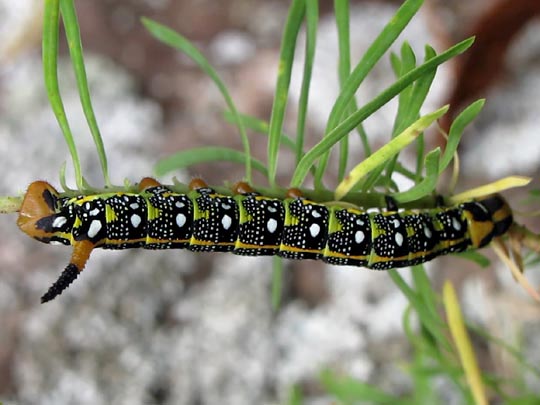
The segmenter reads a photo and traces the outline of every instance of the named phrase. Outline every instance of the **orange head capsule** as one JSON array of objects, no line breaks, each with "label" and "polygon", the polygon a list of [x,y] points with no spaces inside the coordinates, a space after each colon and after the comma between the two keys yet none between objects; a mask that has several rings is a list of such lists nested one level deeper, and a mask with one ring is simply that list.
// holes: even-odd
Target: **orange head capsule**
[{"label": "orange head capsule", "polygon": [[22,203],[17,223],[20,229],[31,237],[46,243],[52,243],[73,244],[73,252],[70,262],[61,275],[42,298],[42,303],[52,300],[70,285],[77,277],[84,267],[95,245],[90,240],[73,240],[72,231],[76,216],[72,205],[64,206],[61,202],[58,192],[49,184],[43,181],[36,181],[29,186]]},{"label": "orange head capsule", "polygon": [[42,181],[36,181],[29,186],[22,203],[17,223],[20,229],[31,237],[41,240],[45,240],[53,235],[38,225],[38,221],[42,220],[55,214],[58,210],[57,201],[58,203],[58,192],[49,183]]}]

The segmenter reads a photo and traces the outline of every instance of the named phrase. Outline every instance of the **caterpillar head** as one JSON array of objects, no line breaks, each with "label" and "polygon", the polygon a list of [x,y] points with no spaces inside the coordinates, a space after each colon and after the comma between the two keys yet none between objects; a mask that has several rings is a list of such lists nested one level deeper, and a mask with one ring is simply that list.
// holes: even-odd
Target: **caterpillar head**
[{"label": "caterpillar head", "polygon": [[59,199],[59,195],[55,188],[46,182],[42,181],[36,181],[29,186],[22,203],[17,223],[20,229],[29,236],[45,243],[58,243],[69,245],[71,238],[71,229],[73,222],[73,216],[68,213],[64,213]]}]

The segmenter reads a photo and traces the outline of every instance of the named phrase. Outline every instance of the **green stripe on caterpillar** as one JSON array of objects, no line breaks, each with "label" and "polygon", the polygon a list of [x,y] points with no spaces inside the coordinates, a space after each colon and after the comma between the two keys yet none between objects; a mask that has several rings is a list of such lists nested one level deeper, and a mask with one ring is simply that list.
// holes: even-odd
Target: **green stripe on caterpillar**
[{"label": "green stripe on caterpillar", "polygon": [[368,212],[354,208],[329,205],[308,200],[291,190],[288,198],[281,200],[260,195],[244,183],[238,183],[233,190],[235,195],[229,196],[218,194],[200,179],[192,180],[188,194],[177,193],[150,178],[141,180],[138,193],[116,192],[63,198],[49,183],[41,181],[31,183],[24,198],[17,223],[21,230],[41,242],[74,246],[70,264],[42,298],[42,302],[50,301],[71,284],[82,270],[94,248],[117,249],[137,248],[154,249],[188,249],[194,251],[230,252],[241,255],[277,255],[291,259],[309,259],[322,260],[330,264],[360,266],[376,269],[387,269],[420,264],[441,255],[486,246],[494,238],[505,233],[513,222],[511,209],[501,195],[493,195],[454,206],[419,210]]}]

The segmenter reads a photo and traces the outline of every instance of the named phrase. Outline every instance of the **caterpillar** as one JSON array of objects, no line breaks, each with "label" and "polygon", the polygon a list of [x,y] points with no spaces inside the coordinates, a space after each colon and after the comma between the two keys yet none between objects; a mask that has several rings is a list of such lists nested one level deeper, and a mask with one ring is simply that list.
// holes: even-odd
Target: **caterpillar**
[{"label": "caterpillar", "polygon": [[30,185],[24,197],[17,223],[21,230],[33,238],[45,243],[74,246],[71,260],[58,279],[41,298],[42,303],[52,300],[66,289],[84,268],[94,248],[117,249],[137,248],[154,249],[188,249],[194,251],[230,252],[240,255],[278,255],[285,258],[322,260],[330,264],[360,266],[376,269],[388,269],[420,264],[438,256],[485,246],[494,238],[504,234],[513,222],[512,211],[504,199],[497,194],[449,207],[400,211],[391,207],[385,212],[369,212],[355,208],[327,205],[306,199],[292,189],[284,200],[259,195],[247,183],[239,183],[233,188],[234,196],[220,195],[200,179],[192,180],[187,194],[178,193],[150,178],[144,178],[139,184],[139,193],[116,192],[70,197],[63,197],[50,184],[38,180]]}]

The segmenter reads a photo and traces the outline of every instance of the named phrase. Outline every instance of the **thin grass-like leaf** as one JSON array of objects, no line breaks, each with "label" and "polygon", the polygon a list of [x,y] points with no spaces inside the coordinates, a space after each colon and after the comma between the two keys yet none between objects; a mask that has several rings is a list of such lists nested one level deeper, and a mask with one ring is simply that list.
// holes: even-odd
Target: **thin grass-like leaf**
[{"label": "thin grass-like leaf", "polygon": [[[227,161],[236,163],[245,164],[246,157],[245,153],[234,149],[223,147],[203,147],[185,150],[171,155],[166,158],[160,160],[154,167],[154,172],[156,176],[161,176],[168,173],[197,164],[206,162]],[[267,172],[264,164],[258,160],[251,158],[250,165],[256,170],[266,176]]]},{"label": "thin grass-like leaf", "polygon": [[396,53],[392,52],[390,52],[390,56],[389,57],[391,66],[394,73],[396,77],[400,77],[401,67],[401,61],[399,57]]},{"label": "thin grass-like leaf", "polygon": [[[336,127],[316,145],[306,153],[298,165],[293,176],[291,183],[291,187],[300,187],[313,163],[339,141],[342,137],[347,136],[351,130],[398,94],[403,89],[423,75],[432,70],[449,59],[463,52],[471,46],[474,40],[472,37],[459,43],[433,58],[411,71],[387,88],[376,97],[346,119]],[[320,171],[320,164],[317,169]]]},{"label": "thin grass-like leaf", "polygon": [[[398,116],[395,121],[394,128],[401,131],[417,119],[420,114],[420,110],[426,98],[436,73],[436,68],[421,77],[408,89],[403,90],[407,93],[407,97],[402,99],[401,94],[399,101]],[[423,134],[417,138],[416,147],[416,152],[417,160],[415,182],[421,181],[421,171],[423,167],[425,144]],[[402,50],[402,57],[408,62],[403,61],[401,75],[406,74],[409,70],[406,68],[413,69],[415,61],[414,54],[409,45]],[[387,184],[389,185],[397,162],[398,156],[394,156],[387,164],[385,169],[386,171]],[[430,47],[426,45],[424,62],[436,56],[435,51]],[[365,189],[370,187],[370,181],[364,184]],[[393,136],[398,134],[394,132]]]},{"label": "thin grass-like leaf", "polygon": [[432,285],[423,265],[416,265],[411,268],[412,276],[414,285],[419,296],[424,302],[425,307],[429,310],[431,310],[434,317],[438,317],[439,315],[437,311],[438,304],[437,299],[437,295],[433,289]]},{"label": "thin grass-like leaf", "polygon": [[274,311],[278,310],[281,304],[282,293],[283,285],[283,271],[284,271],[282,258],[278,256],[273,256],[273,265],[272,288],[271,297],[272,307]]},{"label": "thin grass-like leaf", "polygon": [[432,193],[435,189],[438,179],[439,172],[438,171],[441,151],[438,147],[426,155],[424,167],[425,165],[426,174],[422,181],[421,181],[408,190],[406,191],[394,194],[391,196],[399,203],[413,201]]},{"label": "thin grass-like leaf", "polygon": [[306,0],[306,32],[305,57],[302,82],[300,96],[298,103],[298,112],[296,136],[296,164],[300,161],[304,153],[305,125],[308,107],[309,95],[315,53],[317,32],[319,15],[318,4],[318,0]]},{"label": "thin grass-like leaf", "polygon": [[[258,134],[268,136],[268,132],[269,124],[265,121],[254,117],[249,115],[239,113],[239,116],[242,121],[245,128],[249,129],[256,132]],[[286,147],[294,152],[296,148],[296,144],[294,140],[287,135],[284,132],[281,136],[281,140],[282,146]],[[226,121],[230,123],[236,123],[236,117],[229,111],[224,111],[223,115]]]},{"label": "thin grass-like leaf", "polygon": [[488,403],[483,384],[481,373],[467,332],[464,325],[461,311],[455,291],[451,283],[447,281],[444,285],[443,290],[443,300],[452,337],[456,345],[463,369],[476,404],[481,405]]},{"label": "thin grass-like leaf", "polygon": [[302,392],[299,386],[295,385],[290,388],[288,395],[287,401],[287,405],[302,405],[303,403],[303,397]]},{"label": "thin grass-like leaf", "polygon": [[[365,78],[379,60],[384,55],[419,9],[424,0],[406,0],[397,11],[391,20],[372,43],[360,61],[352,71],[343,87],[333,107],[328,120],[325,132],[325,138],[330,136],[343,118],[349,105],[354,95]],[[315,181],[316,188],[322,188],[322,178],[326,169],[329,153],[329,149],[322,151]]]},{"label": "thin grass-like leaf", "polygon": [[60,7],[72,63],[74,70],[83,111],[90,129],[99,158],[104,179],[105,186],[111,186],[108,170],[107,156],[94,112],[88,87],[87,77],[84,62],[79,26],[73,0],[60,0]]},{"label": "thin grass-like leaf", "polygon": [[386,162],[398,153],[409,144],[426,128],[434,121],[446,113],[449,106],[445,106],[430,114],[423,116],[399,135],[383,146],[376,152],[367,158],[353,169],[344,181],[340,183],[336,189],[335,195],[337,200],[341,199],[346,194],[350,191],[359,180],[372,170]]},{"label": "thin grass-like leaf", "polygon": [[59,0],[45,0],[44,13],[44,19],[42,41],[42,50],[43,66],[45,85],[50,104],[61,129],[72,159],[74,170],[76,185],[78,189],[83,189],[83,184],[81,166],[75,142],[68,122],[59,88],[58,79],[58,50],[59,28]]},{"label": "thin grass-like leaf", "polygon": [[282,38],[278,74],[269,128],[268,155],[268,179],[271,186],[275,185],[275,179],[277,171],[278,156],[284,119],[288,98],[291,75],[294,58],[294,54],[298,35],[305,13],[305,0],[293,0],[290,7]]},{"label": "thin grass-like leaf", "polygon": [[[401,91],[398,97],[398,109],[394,123],[394,127],[392,133],[393,137],[402,132],[409,124],[406,117],[410,108],[410,103],[414,90],[414,83],[413,83]],[[409,43],[404,41],[401,48],[400,70],[399,73],[398,78],[403,76],[412,70],[416,67],[416,57]]]},{"label": "thin grass-like leaf", "polygon": [[155,38],[169,46],[181,51],[191,58],[214,82],[222,94],[229,109],[236,118],[236,123],[239,130],[244,150],[244,155],[250,158],[244,159],[246,176],[248,182],[252,182],[252,168],[251,166],[254,161],[251,157],[249,141],[244,126],[237,109],[224,83],[215,70],[204,56],[190,41],[180,34],[171,29],[152,20],[147,18],[142,18],[142,22],[146,28]]},{"label": "thin grass-like leaf", "polygon": [[433,315],[432,311],[425,308],[423,300],[418,295],[403,279],[396,270],[389,270],[388,273],[392,280],[405,296],[418,315],[419,319],[422,324],[437,341],[437,344],[444,350],[451,352],[451,347],[447,340],[444,332],[442,329],[444,324],[440,318]]},{"label": "thin grass-like leaf", "polygon": [[482,186],[474,188],[447,198],[448,202],[453,205],[468,200],[500,192],[508,189],[526,186],[532,181],[532,178],[524,176],[509,176],[504,178]]},{"label": "thin grass-like leaf", "polygon": [[[339,51],[338,72],[340,87],[342,89],[346,82],[350,74],[351,67],[350,66],[350,19],[349,10],[350,6],[348,0],[334,1],[335,16],[338,35],[338,47]],[[344,178],[348,160],[348,138],[346,137],[340,141],[340,146],[338,170],[338,179],[340,182]],[[350,101],[348,110],[352,113],[357,108],[354,97]]]},{"label": "thin grass-like leaf", "polygon": [[[436,74],[436,69],[421,77],[415,84],[413,93],[411,97],[410,102],[405,121],[414,120],[419,116],[421,108],[423,105],[430,89]],[[422,163],[424,156],[425,144],[423,135],[417,139],[417,147],[416,154],[417,158],[416,173],[416,182],[420,181],[421,177]],[[425,46],[425,61],[426,61],[436,56],[436,52],[431,46]]]},{"label": "thin grass-like leaf", "polygon": [[451,125],[445,150],[442,156],[439,169],[439,173],[442,173],[446,168],[453,158],[458,146],[466,126],[476,118],[476,117],[481,111],[485,103],[485,99],[479,99],[468,106],[456,117]]},{"label": "thin grass-like leaf", "polygon": [[[435,69],[424,75],[415,82],[414,86],[414,90],[411,95],[408,108],[404,116],[404,122],[412,122],[417,118],[420,113],[420,110],[425,101],[434,79],[437,70]],[[436,53],[432,47],[426,45],[425,50],[425,57],[424,61],[426,62],[432,59],[436,56]]]},{"label": "thin grass-like leaf", "polygon": [[398,403],[405,404],[411,403],[404,398],[397,398],[373,386],[346,376],[337,376],[332,372],[327,370],[321,374],[320,379],[327,391],[338,399],[339,403],[344,404],[364,403],[387,404],[394,404]]}]

